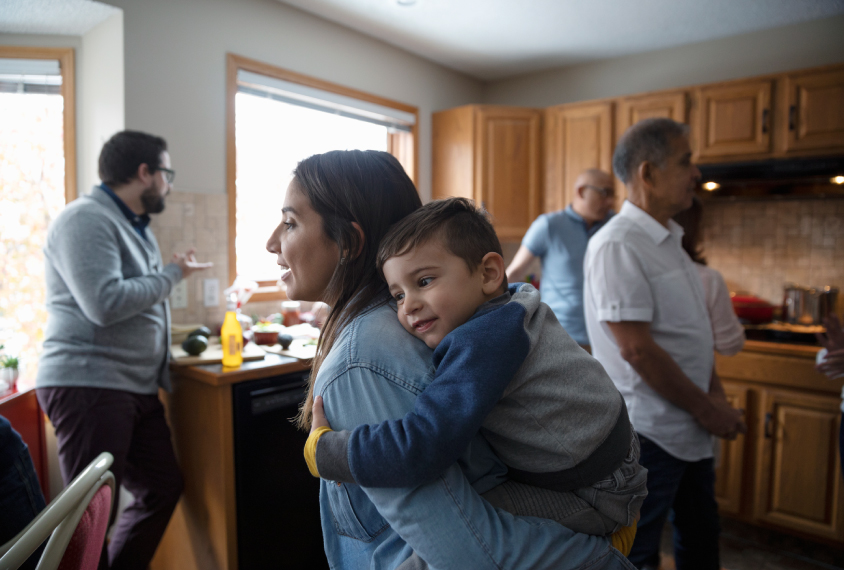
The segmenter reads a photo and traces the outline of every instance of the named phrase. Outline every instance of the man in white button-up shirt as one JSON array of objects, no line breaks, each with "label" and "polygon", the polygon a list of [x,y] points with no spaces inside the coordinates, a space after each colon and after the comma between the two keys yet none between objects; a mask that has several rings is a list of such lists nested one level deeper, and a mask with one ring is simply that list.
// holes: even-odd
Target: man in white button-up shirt
[{"label": "man in white button-up shirt", "polygon": [[687,127],[668,119],[646,119],[630,128],[619,141],[612,160],[615,173],[626,185],[629,197],[618,214],[589,242],[585,260],[585,317],[594,357],[601,362],[626,400],[631,420],[642,440],[641,464],[648,469],[648,495],[642,507],[638,531],[629,559],[639,568],[658,568],[661,531],[670,510],[675,530],[675,555],[677,568],[720,569],[718,550],[719,523],[715,499],[712,435],[731,439],[747,430],[739,411],[731,408],[713,371],[713,339],[702,284],[692,261],[681,247],[682,229],[671,217],[690,206],[700,172],[692,162]]}]

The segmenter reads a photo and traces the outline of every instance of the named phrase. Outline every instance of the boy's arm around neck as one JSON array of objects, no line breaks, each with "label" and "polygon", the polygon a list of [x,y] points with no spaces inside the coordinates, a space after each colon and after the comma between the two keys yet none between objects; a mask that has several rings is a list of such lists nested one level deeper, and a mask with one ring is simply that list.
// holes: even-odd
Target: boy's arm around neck
[{"label": "boy's arm around neck", "polygon": [[[349,474],[353,481],[365,487],[411,487],[433,480],[460,457],[522,364],[530,350],[529,338],[524,328],[525,309],[519,305],[511,303],[469,321],[445,337],[435,352],[437,375],[416,400],[413,411],[402,418],[371,425],[360,425],[350,433],[344,446],[344,434],[325,433],[317,446],[317,463],[321,477],[332,480],[328,473],[339,478]],[[327,445],[323,445],[326,436],[330,436]]]}]

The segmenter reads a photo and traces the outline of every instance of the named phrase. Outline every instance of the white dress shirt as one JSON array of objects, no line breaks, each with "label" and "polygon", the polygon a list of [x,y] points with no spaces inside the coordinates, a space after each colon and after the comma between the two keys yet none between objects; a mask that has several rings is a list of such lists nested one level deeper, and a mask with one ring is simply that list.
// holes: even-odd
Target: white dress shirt
[{"label": "white dress shirt", "polygon": [[719,353],[729,357],[741,351],[745,342],[745,332],[736,315],[731,302],[729,291],[721,274],[716,270],[701,264],[694,263],[702,282],[713,334],[715,350]]},{"label": "white dress shirt", "polygon": [[584,299],[586,323],[594,357],[603,365],[625,399],[634,428],[677,459],[695,461],[712,457],[712,436],[689,413],[657,394],[621,356],[619,347],[606,322],[637,321],[650,323],[650,332],[655,342],[671,356],[688,378],[704,392],[708,392],[714,360],[713,335],[701,280],[693,262],[681,247],[683,229],[671,219],[668,229],[632,203],[626,200],[620,212],[589,241],[584,264],[585,282]]}]

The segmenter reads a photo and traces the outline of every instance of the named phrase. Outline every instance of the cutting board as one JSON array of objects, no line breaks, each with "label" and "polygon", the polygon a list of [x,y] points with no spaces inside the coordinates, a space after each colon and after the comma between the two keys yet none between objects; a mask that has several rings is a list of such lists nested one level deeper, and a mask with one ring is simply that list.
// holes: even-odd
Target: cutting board
[{"label": "cutting board", "polygon": [[312,341],[309,339],[294,339],[287,350],[283,350],[280,344],[270,345],[272,346],[263,345],[262,347],[265,351],[302,360],[309,360],[314,358],[316,353],[316,344],[305,344]]},{"label": "cutting board", "polygon": [[[199,355],[195,356],[188,355],[180,345],[171,345],[171,351],[172,359],[170,364],[179,365],[185,365],[208,364],[221,363],[223,356],[222,345],[214,343],[209,345],[207,349]],[[243,348],[242,355],[244,361],[262,360],[265,356],[265,352],[255,344],[250,342]]]}]

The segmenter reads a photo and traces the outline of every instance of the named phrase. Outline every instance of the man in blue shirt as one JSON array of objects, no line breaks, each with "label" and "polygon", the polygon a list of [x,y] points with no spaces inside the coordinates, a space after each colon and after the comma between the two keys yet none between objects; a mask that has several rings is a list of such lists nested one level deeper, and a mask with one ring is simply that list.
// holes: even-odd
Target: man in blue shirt
[{"label": "man in blue shirt", "polygon": [[540,290],[542,301],[548,304],[566,331],[575,341],[584,346],[589,344],[585,323],[583,304],[583,262],[588,240],[610,219],[615,198],[614,184],[611,175],[599,169],[587,169],[577,178],[572,203],[562,210],[542,215],[531,225],[506,273],[509,282],[524,281],[528,269],[536,258],[541,259],[542,271]]}]

